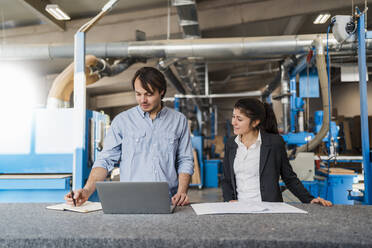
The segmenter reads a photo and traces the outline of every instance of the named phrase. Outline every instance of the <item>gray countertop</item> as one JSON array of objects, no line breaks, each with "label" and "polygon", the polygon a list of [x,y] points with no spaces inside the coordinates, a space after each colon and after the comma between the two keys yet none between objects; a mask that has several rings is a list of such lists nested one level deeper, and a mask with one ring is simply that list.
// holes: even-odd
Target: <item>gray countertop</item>
[{"label": "gray countertop", "polygon": [[299,208],[308,211],[308,214],[253,214],[209,215],[197,216],[190,206],[177,208],[174,214],[160,215],[106,215],[101,211],[84,214],[80,213],[48,210],[44,207],[51,204],[30,204],[10,203],[8,204],[0,204],[0,247],[128,247],[274,247],[372,247],[372,206],[336,206],[329,208],[308,204],[294,204]]}]

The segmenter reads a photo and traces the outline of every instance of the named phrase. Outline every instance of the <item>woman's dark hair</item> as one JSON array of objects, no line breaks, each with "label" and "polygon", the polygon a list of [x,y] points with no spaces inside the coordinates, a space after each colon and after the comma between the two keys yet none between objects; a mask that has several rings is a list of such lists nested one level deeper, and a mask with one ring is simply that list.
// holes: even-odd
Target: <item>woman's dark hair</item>
[{"label": "woman's dark hair", "polygon": [[257,99],[249,98],[245,98],[239,100],[235,103],[234,108],[238,109],[245,115],[250,118],[251,122],[258,120],[260,121],[259,125],[254,128],[257,130],[262,130],[271,133],[278,134],[278,131],[276,118],[272,108],[268,103],[264,103]]},{"label": "woman's dark hair", "polygon": [[[166,92],[167,85],[166,82],[164,75],[158,70],[152,67],[143,67],[136,71],[136,72],[132,79],[132,87],[134,90],[135,79],[139,78],[141,85],[147,92],[154,93],[154,90],[156,90],[161,94],[162,92],[161,98],[163,98]],[[150,84],[151,88],[149,86]]]}]

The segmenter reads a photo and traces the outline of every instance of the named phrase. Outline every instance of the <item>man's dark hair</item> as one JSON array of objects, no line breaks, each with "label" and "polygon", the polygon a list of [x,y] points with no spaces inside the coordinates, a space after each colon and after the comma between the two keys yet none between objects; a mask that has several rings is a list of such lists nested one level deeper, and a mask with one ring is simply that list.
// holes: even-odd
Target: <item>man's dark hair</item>
[{"label": "man's dark hair", "polygon": [[[134,87],[135,81],[138,77],[140,79],[141,85],[147,92],[154,93],[154,90],[156,90],[161,94],[162,92],[161,98],[163,98],[166,93],[167,84],[164,76],[160,71],[155,68],[151,67],[143,67],[136,71],[136,72],[133,78],[132,79],[132,86],[134,91],[135,89]],[[149,86],[150,84],[151,88]]]}]

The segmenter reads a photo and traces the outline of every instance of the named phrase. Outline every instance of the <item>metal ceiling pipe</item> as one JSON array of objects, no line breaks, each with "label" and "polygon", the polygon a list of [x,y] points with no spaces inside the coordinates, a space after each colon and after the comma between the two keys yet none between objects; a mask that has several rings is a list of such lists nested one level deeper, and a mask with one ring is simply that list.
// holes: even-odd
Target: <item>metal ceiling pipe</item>
[{"label": "metal ceiling pipe", "polygon": [[205,83],[204,81],[205,85],[205,95],[209,95],[210,91],[209,89],[209,85],[210,81],[209,83],[208,70],[208,64],[205,64]]},{"label": "metal ceiling pipe", "polygon": [[169,61],[167,64],[164,60],[160,60],[158,64],[158,68],[162,71],[167,78],[172,84],[176,89],[176,90],[182,94],[186,94],[186,91],[182,84],[174,74],[170,67],[175,61]]},{"label": "metal ceiling pipe", "polygon": [[[317,35],[301,35],[299,36],[283,36],[261,37],[223,38],[204,39],[174,40],[142,41],[92,44],[86,46],[86,54],[91,54],[103,58],[188,58],[199,59],[208,61],[219,60],[246,59],[244,60],[272,58],[274,56],[279,56],[295,54],[303,54],[307,53]],[[36,45],[4,45],[0,46],[0,60],[23,60],[44,59],[73,58],[74,52],[73,45],[63,45],[40,44]],[[356,44],[347,44],[340,47],[334,38],[329,38],[330,51],[342,51],[356,49]],[[367,41],[367,49],[372,49],[372,41]],[[323,44],[327,41],[323,37]]]},{"label": "metal ceiling pipe", "polygon": [[236,59],[252,58],[264,55],[272,55],[295,54],[307,52],[307,48],[312,43],[309,41],[305,42],[295,39],[283,39],[277,38],[274,40],[269,39],[261,40],[254,38],[224,38],[222,39],[209,39],[187,40],[151,41],[146,41],[142,43],[128,43],[128,56],[132,56],[136,57],[140,56],[151,57],[177,57],[186,58],[191,57],[196,58],[203,58],[213,60]]},{"label": "metal ceiling pipe", "polygon": [[256,91],[252,91],[237,93],[216,94],[202,95],[175,95],[175,98],[184,98],[188,99],[197,98],[225,98],[244,97],[260,97],[262,94],[262,92],[258,90]]},{"label": "metal ceiling pipe", "polygon": [[275,71],[279,71],[278,72],[273,81],[266,85],[264,91],[262,93],[262,100],[265,101],[266,101],[266,98],[270,96],[273,91],[280,85],[282,72],[280,68],[275,69]]},{"label": "metal ceiling pipe", "polygon": [[176,61],[174,64],[174,66],[178,74],[178,75],[182,82],[186,84],[186,86],[191,93],[192,94],[197,94],[196,89],[197,88],[193,85],[195,81],[194,78],[194,77],[191,72],[187,67],[182,61]]},{"label": "metal ceiling pipe", "polygon": [[[193,84],[194,82],[194,78],[192,74],[190,75],[188,70],[185,65],[181,62],[180,61],[176,61],[174,64],[174,66],[181,80],[188,88],[191,93],[191,94],[195,95],[197,94],[196,89]],[[201,109],[202,103],[200,99],[198,99],[192,98],[191,101],[200,109]]]},{"label": "metal ceiling pipe", "polygon": [[96,66],[91,70],[96,71],[100,76],[101,77],[106,77],[106,76],[110,77],[119,74],[127,69],[134,64],[138,62],[141,62],[146,63],[146,61],[145,60],[141,61],[134,58],[127,58],[122,60],[116,61],[112,64],[108,63],[107,61],[103,59],[99,59]]},{"label": "metal ceiling pipe", "polygon": [[[292,57],[288,57],[281,63],[280,68],[280,77],[279,82],[280,80],[281,90],[280,97],[283,109],[283,131],[286,133],[290,131],[289,128],[290,102],[290,97],[292,93],[291,91],[290,93],[289,78],[289,72],[291,68],[293,68],[295,61]],[[264,91],[265,95],[268,93]]]},{"label": "metal ceiling pipe", "polygon": [[161,69],[162,71],[169,80],[177,90],[179,92],[182,94],[186,94],[186,92],[184,88],[181,83],[168,66],[167,68],[163,68]]},{"label": "metal ceiling pipe", "polygon": [[289,76],[288,74],[289,68],[282,64],[281,67],[281,79],[280,77],[281,85],[281,94],[282,96],[281,101],[283,109],[283,129],[284,133],[288,133],[289,131],[289,123],[290,103],[290,98],[289,93],[290,95],[289,86]]}]

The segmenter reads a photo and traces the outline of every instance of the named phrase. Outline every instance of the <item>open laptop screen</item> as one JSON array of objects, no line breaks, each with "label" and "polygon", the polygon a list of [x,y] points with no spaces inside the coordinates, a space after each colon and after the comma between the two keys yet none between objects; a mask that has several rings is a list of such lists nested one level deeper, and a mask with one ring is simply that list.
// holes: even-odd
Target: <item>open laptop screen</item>
[{"label": "open laptop screen", "polygon": [[97,182],[96,185],[104,213],[115,214],[156,214],[171,213],[171,204],[169,194],[169,187],[167,182]]}]

